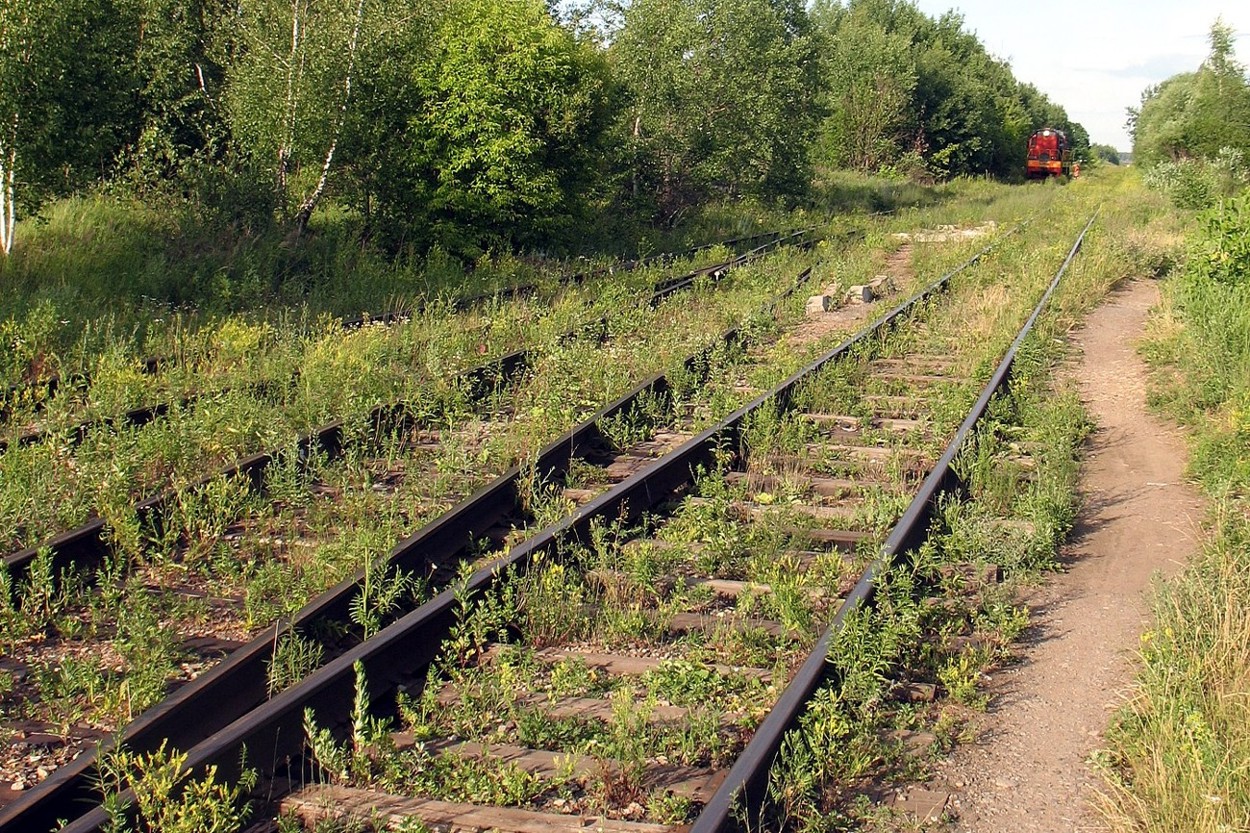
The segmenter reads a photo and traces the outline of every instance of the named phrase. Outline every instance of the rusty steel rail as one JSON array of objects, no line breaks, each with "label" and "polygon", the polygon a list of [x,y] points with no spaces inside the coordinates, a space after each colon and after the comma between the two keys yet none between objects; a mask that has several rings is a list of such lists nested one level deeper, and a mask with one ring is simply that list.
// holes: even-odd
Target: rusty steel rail
[{"label": "rusty steel rail", "polygon": [[752,738],[722,784],[691,827],[689,833],[725,833],[736,829],[734,810],[758,810],[765,792],[769,770],[779,753],[786,733],[794,727],[819,686],[828,678],[828,654],[850,615],[872,599],[878,575],[890,561],[919,546],[924,540],[940,496],[959,490],[960,484],[952,466],[956,457],[986,412],[992,399],[1007,386],[1017,354],[1079,250],[1098,215],[1097,210],[1086,224],[1057,272],[954,436],[883,545],[880,555],[867,567],[806,660]]}]

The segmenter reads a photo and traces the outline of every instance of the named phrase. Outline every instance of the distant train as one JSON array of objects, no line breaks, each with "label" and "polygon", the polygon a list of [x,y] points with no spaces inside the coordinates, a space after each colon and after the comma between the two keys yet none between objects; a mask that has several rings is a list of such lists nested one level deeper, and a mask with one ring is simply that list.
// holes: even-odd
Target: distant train
[{"label": "distant train", "polygon": [[1044,128],[1033,133],[1029,138],[1026,165],[1026,178],[1037,179],[1048,177],[1079,176],[1079,164],[1073,161],[1071,145],[1065,132],[1052,128]]}]

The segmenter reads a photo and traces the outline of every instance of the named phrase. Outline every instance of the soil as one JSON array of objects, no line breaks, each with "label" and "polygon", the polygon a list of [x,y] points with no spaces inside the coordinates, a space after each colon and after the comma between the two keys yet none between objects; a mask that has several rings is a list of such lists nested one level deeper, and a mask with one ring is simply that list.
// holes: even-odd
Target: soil
[{"label": "soil", "polygon": [[1101,780],[1089,763],[1114,710],[1122,703],[1131,686],[1134,654],[1149,617],[1149,593],[1154,576],[1174,574],[1197,548],[1204,505],[1196,489],[1184,481],[1186,451],[1182,431],[1148,413],[1145,400],[1147,372],[1135,349],[1150,307],[1158,300],[1158,285],[1153,281],[1135,280],[1118,288],[1072,337],[1079,358],[1070,372],[1097,427],[1089,441],[1081,477],[1083,505],[1075,531],[1061,554],[1062,572],[1030,594],[1031,624],[1020,647],[1020,661],[994,674],[989,686],[991,705],[975,726],[977,737],[940,765],[936,778],[925,789],[945,798],[946,813],[956,818],[949,829],[968,833],[1089,831],[1106,829],[1094,806]]}]

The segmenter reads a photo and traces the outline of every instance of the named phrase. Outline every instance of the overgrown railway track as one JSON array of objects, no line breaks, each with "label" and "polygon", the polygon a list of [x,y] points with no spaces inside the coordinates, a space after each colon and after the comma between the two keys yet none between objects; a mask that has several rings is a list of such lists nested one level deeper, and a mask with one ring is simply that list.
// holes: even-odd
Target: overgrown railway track
[{"label": "overgrown railway track", "polygon": [[[76,546],[58,548],[52,556],[56,565],[53,575],[59,575],[67,566],[83,573],[108,555],[110,542],[104,538],[102,523],[83,531]],[[716,279],[738,266],[754,261],[771,249],[773,244],[765,245],[727,262],[703,268],[681,277],[665,280],[648,301],[653,305],[691,286],[698,280]],[[336,423],[305,439],[306,444],[300,449],[303,457],[325,456],[331,451],[341,446],[343,425]],[[278,457],[277,452],[266,455],[258,455],[227,472],[236,477],[243,475],[255,486],[263,486],[263,470]],[[506,369],[495,363],[489,366],[492,378],[501,379],[513,375],[533,359],[520,350]],[[254,655],[260,662],[260,676],[263,680],[267,675],[266,662],[272,659],[273,643],[263,637],[253,644],[261,647]],[[405,415],[384,409],[372,415],[375,422],[386,421],[392,430],[397,430]],[[25,561],[19,562],[13,557],[9,574],[21,578],[23,567],[28,567],[39,552],[33,550],[26,553]],[[513,469],[511,478],[505,477],[495,492],[496,496],[507,487],[517,492],[517,470]],[[166,511],[177,496],[168,492],[164,505],[154,504],[150,512]],[[57,774],[62,776],[87,759],[81,759]],[[787,235],[786,242],[802,242]],[[31,791],[30,798],[36,798],[36,791]],[[211,481],[208,477],[201,486]],[[220,474],[213,481],[222,479]]]},{"label": "overgrown railway track", "polygon": [[[103,518],[96,517],[76,528],[4,557],[3,564],[11,579],[20,581],[41,552],[51,552],[50,570],[54,576],[67,569],[93,568],[107,553],[109,543],[106,539],[108,525]],[[280,457],[284,449],[270,449],[247,457],[179,489],[168,488],[135,504],[133,510],[140,523],[150,527],[159,523],[159,518],[183,493],[203,489],[211,483],[225,479],[245,478],[257,489],[263,489],[265,470]],[[811,228],[778,236],[740,255],[659,281],[641,302],[652,307],[677,293],[690,289],[701,279],[717,281],[736,268],[753,262],[784,245],[808,246],[812,245]],[[465,390],[470,401],[480,401],[491,392],[514,381],[529,368],[541,353],[538,348],[523,347],[458,374],[456,386]],[[300,437],[295,444],[296,452],[301,461],[315,456],[334,457],[343,451],[345,420],[336,419]],[[366,417],[375,436],[406,430],[418,417],[405,402],[396,402],[374,408]],[[559,343],[592,332],[606,339],[609,316],[600,316],[584,322],[555,339]]]},{"label": "overgrown railway track", "polygon": [[[781,238],[792,239],[797,233],[812,232],[812,227],[793,231],[772,231],[696,246],[684,252],[665,253],[570,273],[556,280],[555,287],[576,286],[593,278],[662,266],[713,248],[765,248]],[[71,445],[80,444],[94,430],[141,426],[167,415],[172,407],[185,408],[195,402],[203,393],[191,393],[174,401],[156,402],[129,409],[117,415],[85,419],[62,431],[68,436]],[[13,410],[7,403],[20,400],[24,395],[31,399],[34,413],[41,412],[53,396],[64,389],[72,389],[84,396],[92,381],[90,373],[80,372],[69,375],[63,384],[59,373],[37,384],[40,393],[35,395],[18,386],[10,386],[3,399],[5,405],[0,408],[0,422],[9,420]],[[530,282],[462,298],[454,298],[447,304],[452,310],[463,311],[487,304],[537,295],[543,288],[537,283]],[[389,311],[343,319],[341,330],[350,331],[369,325],[389,325],[410,320],[413,314],[427,307],[432,302],[421,298],[411,310]],[[178,361],[170,356],[150,356],[139,361],[138,368],[143,375],[156,375]],[[46,441],[54,429],[35,427],[18,433],[14,441],[17,445],[30,445]],[[276,386],[273,381],[252,383],[257,390]],[[0,436],[0,454],[8,447],[10,440]],[[224,394],[229,389],[216,389],[211,393]]]},{"label": "overgrown railway track", "polygon": [[[791,378],[706,431],[684,432],[677,413],[689,413],[665,376],[653,379],[546,448],[527,477],[577,482],[551,498],[581,505],[560,520],[524,537],[535,518],[522,516],[516,469],[398,546],[388,560],[395,573],[425,574],[476,558],[488,564],[358,645],[335,645],[335,656],[300,682],[271,697],[266,663],[283,632],[317,632],[316,623],[345,619],[364,574],[330,592],[129,726],[125,743],[136,750],[155,749],[163,742],[190,751],[189,766],[237,773],[241,748],[249,749],[249,762],[291,760],[304,752],[304,709],[333,724],[346,719],[357,696],[356,667],[364,672],[372,705],[385,711],[398,686],[418,690],[426,672],[425,697],[448,711],[469,697],[455,687],[478,685],[509,651],[527,652],[529,664],[596,670],[601,689],[605,679],[671,676],[683,661],[674,656],[606,656],[601,652],[489,648],[483,641],[450,662],[445,656],[430,670],[448,636],[509,587],[532,594],[557,559],[589,566],[586,553],[664,504],[694,488],[696,471],[725,473],[720,487],[701,486],[710,495],[684,502],[675,522],[647,521],[640,540],[616,546],[613,564],[597,563],[587,571],[574,612],[594,620],[616,604],[648,612],[634,627],[646,634],[702,634],[703,645],[753,635],[786,661],[740,673],[739,655],[710,663],[707,651],[697,660],[738,686],[779,686],[790,665],[800,669],[748,744],[742,731],[726,753],[694,755],[707,772],[659,776],[704,808],[695,829],[725,829],[738,796],[756,797],[782,736],[822,678],[828,641],[851,610],[869,598],[880,559],[872,556],[885,531],[880,517],[901,505],[896,491],[926,480],[885,542],[884,558],[902,552],[922,535],[936,495],[952,486],[949,464],[1011,369],[1014,344],[940,458],[932,452],[933,431],[946,430],[921,416],[931,411],[917,395],[901,402],[900,388],[928,387],[933,401],[949,398],[943,388],[958,388],[959,374],[940,356],[909,353],[879,361],[874,373],[886,386],[846,414],[821,410],[807,380],[825,368],[880,349],[881,339],[950,283],[952,272]],[[792,571],[823,574],[824,589],[788,582],[780,573],[773,584],[719,578],[707,545],[670,560],[662,529],[706,514],[731,525],[774,513],[779,493],[806,496],[763,526]],[[67,806],[98,800],[88,780],[90,754],[54,774],[28,797],[0,811],[0,830],[55,820]],[[389,800],[393,810],[439,824],[465,814],[523,822],[536,811],[489,811],[435,802]],[[315,815],[329,796],[340,810],[354,802],[387,801],[340,784],[301,793],[286,803],[290,811]],[[663,587],[649,586],[621,568],[621,551],[648,550],[671,577]],[[800,426],[795,437],[772,448],[757,436],[761,424],[783,416]],[[774,617],[737,615],[735,608],[780,611],[776,599],[798,594],[811,602],[806,614]],[[689,707],[652,705],[637,729],[691,716]],[[561,719],[611,721],[612,708],[580,702]],[[482,743],[461,739],[438,746],[446,756],[483,759]],[[551,754],[516,751],[517,765],[543,774],[555,767]],[[692,596],[693,606],[656,624],[655,608]],[[105,820],[100,809],[87,812],[66,829],[94,830]],[[832,620],[803,664],[795,644],[816,636],[818,623]],[[1020,343],[1064,272],[1062,268],[1016,341]],[[633,425],[634,444],[623,443],[622,423]],[[505,546],[498,558],[482,554],[500,542]],[[726,775],[724,757],[743,753]],[[533,623],[502,622],[524,633]],[[547,670],[526,684],[540,689]],[[866,568],[854,583],[849,565]],[[501,745],[493,735],[482,739],[487,747]],[[707,362],[692,356],[687,371]]]},{"label": "overgrown railway track", "polygon": [[[791,233],[787,231],[767,231],[694,246],[684,251],[663,253],[575,271],[569,271],[555,282],[559,285],[577,284],[596,276],[639,269],[669,263],[682,257],[720,246],[731,248],[766,241]],[[445,302],[454,309],[463,310],[494,300],[504,300],[529,296],[541,291],[540,283],[527,282],[495,288],[472,295],[441,299],[418,298],[412,309],[387,311],[342,319],[343,329],[354,329],[369,323],[391,323],[403,320],[432,302]],[[0,421],[11,417],[12,403],[24,398],[31,400],[31,407],[38,411],[62,389],[89,387],[92,381],[90,372],[77,371],[64,374],[53,373],[25,384],[9,384],[0,399]],[[147,356],[139,361],[140,373],[156,374],[175,360],[171,355]]]}]

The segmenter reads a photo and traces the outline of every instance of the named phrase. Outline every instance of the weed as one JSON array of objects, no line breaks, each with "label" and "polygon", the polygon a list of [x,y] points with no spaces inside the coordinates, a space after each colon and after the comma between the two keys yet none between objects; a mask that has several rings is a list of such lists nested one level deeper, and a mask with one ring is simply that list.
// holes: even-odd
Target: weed
[{"label": "weed", "polygon": [[368,753],[376,745],[389,739],[389,722],[371,716],[367,682],[363,663],[359,660],[354,663],[355,687],[351,716],[351,733],[348,742],[340,744],[329,729],[318,726],[312,708],[305,709],[303,719],[305,742],[313,759],[321,770],[340,783],[350,783],[354,780],[368,781],[372,775],[373,761]]},{"label": "weed", "polygon": [[370,557],[366,561],[360,588],[350,603],[349,614],[352,622],[362,629],[362,638],[367,639],[377,632],[400,607],[402,602],[413,600],[420,601],[426,594],[425,582],[408,573],[392,568],[385,559],[374,559]]},{"label": "weed", "polygon": [[648,796],[646,804],[648,818],[657,823],[673,825],[681,824],[689,821],[693,810],[693,804],[689,797],[675,794],[668,790],[655,790]]},{"label": "weed", "polygon": [[982,668],[986,663],[986,657],[976,655],[974,651],[966,651],[947,660],[938,670],[937,675],[948,696],[955,701],[979,710],[987,705],[988,699],[979,689]]},{"label": "weed", "polygon": [[588,628],[588,622],[584,611],[585,591],[581,580],[563,565],[539,559],[531,568],[521,583],[520,600],[521,626],[529,644],[539,647],[577,640],[584,636]]},{"label": "weed", "polygon": [[436,800],[478,804],[524,806],[549,788],[549,782],[521,768],[515,763],[503,761],[488,753],[478,757],[464,756],[451,751],[433,754],[421,747],[388,758],[385,769],[379,780],[386,791],[431,797]]},{"label": "weed", "polygon": [[275,642],[273,654],[268,666],[268,690],[271,697],[298,681],[320,666],[324,656],[324,648],[319,642],[305,637],[293,630],[288,630]]},{"label": "weed", "polygon": [[[98,752],[101,792],[106,796],[103,805],[110,819],[104,829],[110,833],[227,833],[239,829],[247,820],[251,812],[245,798],[257,782],[257,771],[245,768],[238,782],[233,787],[217,781],[217,767],[211,767],[200,777],[193,777],[185,767],[188,754],[169,749],[163,744],[151,753],[134,753],[120,746]],[[131,827],[121,795],[127,790],[132,790],[139,818],[137,827]]]}]

